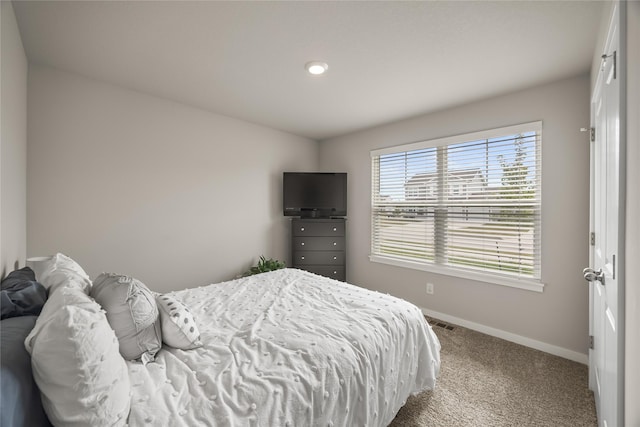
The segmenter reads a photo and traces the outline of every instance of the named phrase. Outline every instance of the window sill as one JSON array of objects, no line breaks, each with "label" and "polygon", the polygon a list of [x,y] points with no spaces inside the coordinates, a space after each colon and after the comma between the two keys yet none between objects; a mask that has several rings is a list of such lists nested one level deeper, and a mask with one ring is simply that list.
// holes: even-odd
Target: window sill
[{"label": "window sill", "polygon": [[464,270],[432,265],[427,265],[419,263],[376,255],[370,255],[369,258],[371,262],[379,263],[418,270],[426,271],[449,276],[456,277],[498,285],[511,287],[536,292],[543,292],[544,284],[534,279],[519,279],[511,277],[495,275],[479,272]]}]

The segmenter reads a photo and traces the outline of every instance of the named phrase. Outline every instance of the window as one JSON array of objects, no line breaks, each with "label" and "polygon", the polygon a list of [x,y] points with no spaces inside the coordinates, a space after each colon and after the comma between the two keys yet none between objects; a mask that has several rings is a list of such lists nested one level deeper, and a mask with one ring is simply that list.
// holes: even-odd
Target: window
[{"label": "window", "polygon": [[540,252],[541,230],[541,121],[520,125],[372,151],[372,238],[371,261],[386,263],[535,290],[542,291]]}]

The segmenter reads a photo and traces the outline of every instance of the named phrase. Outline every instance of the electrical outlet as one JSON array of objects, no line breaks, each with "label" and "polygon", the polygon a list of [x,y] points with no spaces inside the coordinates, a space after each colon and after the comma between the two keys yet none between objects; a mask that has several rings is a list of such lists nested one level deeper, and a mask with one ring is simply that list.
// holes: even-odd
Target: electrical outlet
[{"label": "electrical outlet", "polygon": [[434,284],[428,282],[426,285],[426,293],[431,295],[434,294]]}]

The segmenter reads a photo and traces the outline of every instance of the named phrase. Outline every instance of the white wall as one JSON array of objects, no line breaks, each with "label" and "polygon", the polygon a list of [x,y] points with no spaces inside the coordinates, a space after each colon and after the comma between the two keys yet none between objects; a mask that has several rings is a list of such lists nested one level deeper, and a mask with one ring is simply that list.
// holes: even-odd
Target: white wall
[{"label": "white wall", "polygon": [[288,253],[288,221],[282,216],[281,179],[283,170],[317,170],[318,145],[314,141],[52,69],[32,65],[29,72],[28,219],[28,256],[45,255],[60,251],[77,260],[92,277],[105,270],[136,276],[153,289],[161,292],[230,279],[247,268],[261,255],[285,260]]},{"label": "white wall", "polygon": [[4,276],[15,268],[24,265],[26,253],[26,229],[27,121],[27,61],[18,29],[12,3],[8,1],[2,1],[0,10],[1,18],[1,85],[0,92],[1,104],[0,109],[1,123],[0,148],[0,278]]},{"label": "white wall", "polygon": [[636,269],[640,255],[640,183],[640,171],[638,167],[640,163],[640,78],[640,10],[640,2],[632,1],[626,3],[627,11],[627,33],[626,38],[627,68],[626,72],[627,80],[627,193],[626,216],[626,253],[625,296],[626,300],[625,315],[626,334],[625,345],[625,425],[634,426],[640,425],[640,389],[640,336],[639,332],[640,320],[640,283]]},{"label": "white wall", "polygon": [[[349,281],[362,286],[396,295],[427,309],[558,347],[572,356],[585,360],[588,346],[588,287],[580,272],[588,263],[589,163],[589,139],[579,128],[589,126],[589,77],[585,75],[510,94],[320,142],[320,167],[326,170],[343,170],[349,173],[348,267]],[[546,285],[543,293],[539,293],[370,262],[370,150],[384,147],[527,122],[543,120],[542,166],[543,170],[542,199],[542,277]],[[435,283],[435,295],[428,296],[425,291],[426,281]]]}]

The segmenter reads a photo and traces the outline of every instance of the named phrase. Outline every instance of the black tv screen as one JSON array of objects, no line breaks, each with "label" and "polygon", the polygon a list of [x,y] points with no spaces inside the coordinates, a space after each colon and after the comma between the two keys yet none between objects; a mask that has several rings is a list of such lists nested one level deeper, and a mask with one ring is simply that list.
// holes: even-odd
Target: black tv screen
[{"label": "black tv screen", "polygon": [[321,218],[347,215],[347,173],[321,173],[299,172],[283,172],[283,212],[285,216],[317,217]]}]

